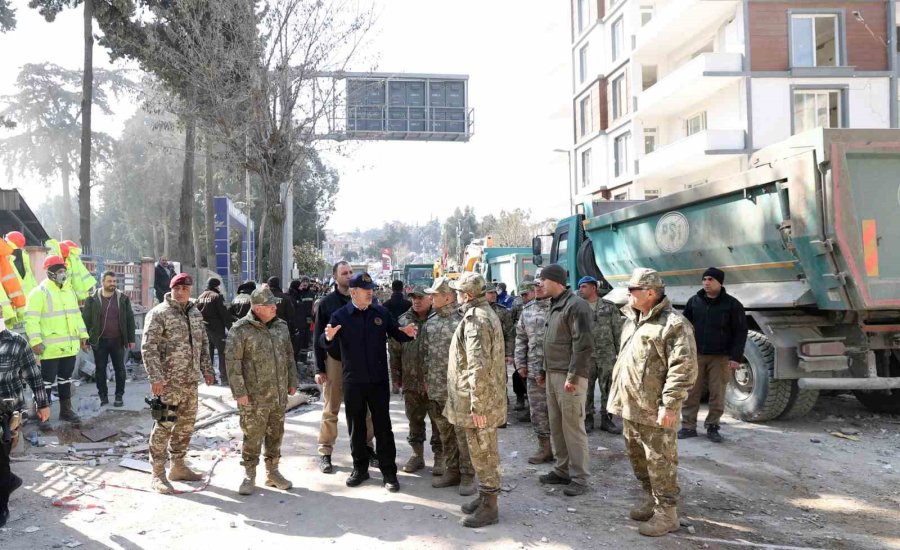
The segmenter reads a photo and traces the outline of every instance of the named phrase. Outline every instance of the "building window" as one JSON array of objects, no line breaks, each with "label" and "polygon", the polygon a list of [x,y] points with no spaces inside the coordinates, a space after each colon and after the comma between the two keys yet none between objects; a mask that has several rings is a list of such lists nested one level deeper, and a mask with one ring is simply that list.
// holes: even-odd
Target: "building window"
[{"label": "building window", "polygon": [[793,121],[794,133],[800,133],[817,127],[830,128],[839,128],[843,126],[842,98],[840,90],[799,90],[793,92]]},{"label": "building window", "polygon": [[611,30],[612,50],[611,48],[612,61],[615,62],[623,54],[625,47],[624,38],[624,18],[620,17],[611,25]]},{"label": "building window", "polygon": [[614,145],[615,177],[618,177],[626,175],[630,173],[628,166],[630,154],[631,138],[630,132],[621,135],[614,139]]},{"label": "building window", "polygon": [[686,119],[685,124],[685,133],[688,137],[700,132],[706,130],[707,126],[706,111],[695,114]]},{"label": "building window", "polygon": [[584,31],[590,18],[590,4],[588,0],[578,0],[577,5],[577,25],[579,33]]},{"label": "building window", "polygon": [[657,144],[657,128],[644,128],[644,150],[645,154],[649,154],[655,151]]},{"label": "building window", "polygon": [[640,6],[640,16],[641,26],[644,26],[652,20],[654,11],[654,6]]},{"label": "building window", "polygon": [[583,188],[590,185],[591,177],[591,149],[587,149],[581,153],[581,185]]},{"label": "building window", "polygon": [[628,200],[628,196],[629,194],[627,190],[625,192],[616,194],[613,196],[613,200],[621,201],[622,200]]},{"label": "building window", "polygon": [[839,53],[840,49],[840,28],[837,14],[801,14],[791,16],[791,58],[793,67],[832,67],[840,65]]},{"label": "building window", "polygon": [[661,194],[660,189],[644,189],[644,199],[649,200],[658,198]]},{"label": "building window", "polygon": [[612,117],[614,121],[628,112],[626,92],[626,74],[621,74],[612,81]]},{"label": "building window", "polygon": [[587,77],[588,71],[588,45],[584,45],[579,51],[579,83],[584,83]]},{"label": "building window", "polygon": [[580,136],[584,136],[593,130],[592,125],[592,109],[591,96],[589,95],[580,100],[579,105]]}]

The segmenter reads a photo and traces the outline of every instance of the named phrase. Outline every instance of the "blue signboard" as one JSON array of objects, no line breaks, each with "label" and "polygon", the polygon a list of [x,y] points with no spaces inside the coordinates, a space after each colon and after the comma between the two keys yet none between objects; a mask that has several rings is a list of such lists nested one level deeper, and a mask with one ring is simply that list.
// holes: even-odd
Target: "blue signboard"
[{"label": "blue signboard", "polygon": [[256,247],[253,221],[248,219],[227,197],[214,197],[215,221],[214,243],[215,247],[215,270],[225,283],[227,290],[233,294],[240,283],[244,281],[256,279],[256,270],[255,261]]}]

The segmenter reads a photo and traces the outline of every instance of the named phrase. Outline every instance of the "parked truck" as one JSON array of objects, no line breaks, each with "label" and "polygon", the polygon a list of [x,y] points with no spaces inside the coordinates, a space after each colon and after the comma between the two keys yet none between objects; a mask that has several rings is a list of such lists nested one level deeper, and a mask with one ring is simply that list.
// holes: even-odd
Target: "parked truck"
[{"label": "parked truck", "polygon": [[434,280],[433,275],[433,264],[407,264],[403,270],[403,281],[407,290],[416,286],[429,287],[433,284]]},{"label": "parked truck", "polygon": [[[900,196],[900,130],[818,129],[798,135],[754,153],[747,171],[694,188],[598,215],[588,203],[574,216],[561,220],[553,233],[549,260],[567,267],[571,286],[583,275],[595,275],[609,291],[608,298],[622,304],[627,298],[626,283],[634,267],[649,267],[659,271],[667,285],[666,294],[678,308],[700,289],[701,275],[709,265],[725,270],[727,290],[745,305],[750,332],[741,366],[734,372],[727,391],[726,406],[731,414],[749,422],[801,416],[812,409],[821,390],[852,390],[862,404],[876,412],[900,413]],[[534,238],[533,254],[541,254],[541,238]]]}]

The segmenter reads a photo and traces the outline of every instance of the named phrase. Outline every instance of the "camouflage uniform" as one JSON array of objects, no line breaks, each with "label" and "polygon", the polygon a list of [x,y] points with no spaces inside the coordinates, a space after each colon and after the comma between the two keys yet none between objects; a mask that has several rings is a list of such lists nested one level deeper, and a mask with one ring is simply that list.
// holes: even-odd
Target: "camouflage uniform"
[{"label": "camouflage uniform", "polygon": [[[448,366],[448,398],[444,413],[448,420],[457,430],[464,429],[472,463],[480,482],[480,492],[484,495],[497,495],[500,491],[500,463],[496,428],[505,423],[507,415],[505,353],[506,349],[501,322],[483,295],[484,281],[480,274],[468,273],[450,284],[452,288],[478,296],[462,306],[461,311],[463,318],[456,329],[451,342]],[[486,417],[486,428],[476,428],[472,418],[473,414]]]},{"label": "camouflage uniform", "polygon": [[624,319],[614,304],[598,297],[597,303],[590,304],[593,313],[592,334],[594,345],[594,363],[590,371],[586,403],[586,418],[593,418],[594,412],[594,393],[599,379],[602,391],[600,402],[600,414],[606,414],[606,400],[609,394],[612,377],[612,371],[616,360]]},{"label": "camouflage uniform", "polygon": [[264,442],[266,464],[277,464],[281,455],[281,447],[284,431],[285,411],[289,388],[297,388],[299,384],[290,335],[287,323],[277,317],[267,324],[263,323],[252,312],[235,323],[228,334],[226,350],[226,363],[228,370],[228,380],[234,398],[249,397],[250,405],[240,407],[240,424],[244,437],[242,451],[242,465],[255,467],[259,462],[259,455]]},{"label": "camouflage uniform", "polygon": [[505,307],[495,302],[489,304],[491,308],[496,314],[499,320],[500,320],[504,344],[504,349],[505,357],[513,357],[515,344],[515,324],[513,320],[512,313]]},{"label": "camouflage uniform", "polygon": [[[675,412],[676,418],[697,376],[697,353],[692,326],[682,315],[674,310],[668,298],[664,298],[645,316],[630,306],[625,306],[622,310],[626,317],[621,336],[621,349],[614,368],[611,392],[608,401],[608,411],[623,417],[626,447],[635,475],[644,489],[655,500],[655,512],[674,515],[679,491],[676,474],[678,460],[675,428],[661,428],[657,423],[659,410],[664,407]],[[629,282],[629,286],[664,289],[662,280],[655,271],[638,267]]]},{"label": "camouflage uniform", "polygon": [[530,408],[531,420],[535,434],[539,437],[550,437],[550,429],[547,406],[546,390],[537,384],[536,378],[543,365],[543,350],[542,343],[544,335],[546,319],[550,306],[550,299],[535,299],[525,306],[516,328],[515,359],[515,365],[517,370],[524,367],[528,367],[528,400]]},{"label": "camouflage uniform", "polygon": [[[410,426],[407,441],[414,447],[423,444],[426,438],[426,427],[425,422],[426,414],[431,418],[432,433],[430,441],[433,452],[439,453],[441,449],[441,442],[438,428],[433,416],[429,415],[429,409],[424,366],[424,352],[421,338],[416,339],[402,344],[393,339],[389,340],[388,346],[390,354],[390,371],[393,384],[402,386],[406,413]],[[420,319],[416,313],[410,309],[399,317],[398,324],[402,327],[414,324],[420,332],[426,320]]]},{"label": "camouflage uniform", "polygon": [[177,420],[170,427],[155,422],[150,435],[150,460],[159,466],[165,463],[167,451],[172,460],[183,460],[194,428],[198,404],[198,384],[201,373],[205,377],[215,377],[209,354],[208,338],[202,315],[192,302],[182,305],[173,299],[171,293],[164,295],[164,302],[154,307],[146,316],[141,348],[143,363],[151,383],[165,383],[161,398],[164,403],[177,406]]}]

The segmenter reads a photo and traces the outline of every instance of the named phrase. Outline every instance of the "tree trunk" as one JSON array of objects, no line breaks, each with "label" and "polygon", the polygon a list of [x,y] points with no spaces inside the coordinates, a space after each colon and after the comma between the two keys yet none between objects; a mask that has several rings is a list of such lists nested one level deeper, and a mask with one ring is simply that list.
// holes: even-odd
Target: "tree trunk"
[{"label": "tree trunk", "polygon": [[60,227],[61,231],[60,240],[68,239],[72,228],[72,222],[71,199],[70,186],[71,168],[66,157],[63,163],[61,171],[61,175],[63,187],[62,198],[63,202],[62,209],[62,222]]},{"label": "tree trunk", "polygon": [[258,234],[258,239],[256,245],[256,271],[257,279],[262,280],[266,280],[268,271],[263,264],[263,246],[268,217],[267,209],[264,207],[262,210],[262,216],[260,222]]},{"label": "tree trunk", "polygon": [[153,257],[156,258],[160,257],[160,253],[158,233],[156,224],[151,224],[150,226],[152,237],[152,243]]},{"label": "tree trunk", "polygon": [[[283,259],[282,255],[283,241],[284,233],[283,235],[285,215],[284,203],[280,200],[269,206],[269,218],[271,218],[271,225],[269,241],[269,259],[268,264],[270,276],[282,277]],[[283,284],[287,283],[283,280]]]},{"label": "tree trunk", "polygon": [[193,246],[194,250],[193,261],[195,269],[195,275],[194,273],[195,283],[194,288],[198,295],[199,293],[196,289],[206,288],[200,285],[206,282],[201,280],[200,272],[202,268],[201,265],[201,259],[202,249],[199,242],[199,221],[195,216],[193,219],[192,226]]},{"label": "tree trunk", "polygon": [[163,233],[163,248],[161,256],[169,257],[170,252],[169,245],[169,214],[168,203],[167,201],[163,203],[163,221],[161,225]]},{"label": "tree trunk", "polygon": [[177,250],[180,261],[187,263],[193,261],[192,246],[194,192],[193,192],[196,137],[196,117],[192,111],[194,107],[193,93],[191,93],[187,102],[187,113],[185,117],[185,148],[183,168],[183,177],[179,208],[179,220],[180,224],[178,238],[178,246]]},{"label": "tree trunk", "polygon": [[91,120],[93,71],[92,66],[92,57],[93,37],[92,33],[93,11],[93,0],[84,0],[83,14],[84,38],[84,54],[83,85],[81,109],[82,115],[81,160],[79,176],[79,210],[80,244],[83,251],[91,252],[91,148],[92,124]]},{"label": "tree trunk", "polygon": [[215,239],[215,228],[214,197],[216,193],[213,169],[213,145],[211,137],[206,136],[206,179],[205,190],[206,198],[205,211],[206,217],[205,221],[206,229],[206,245],[207,265],[210,270],[215,270],[216,266]]}]

